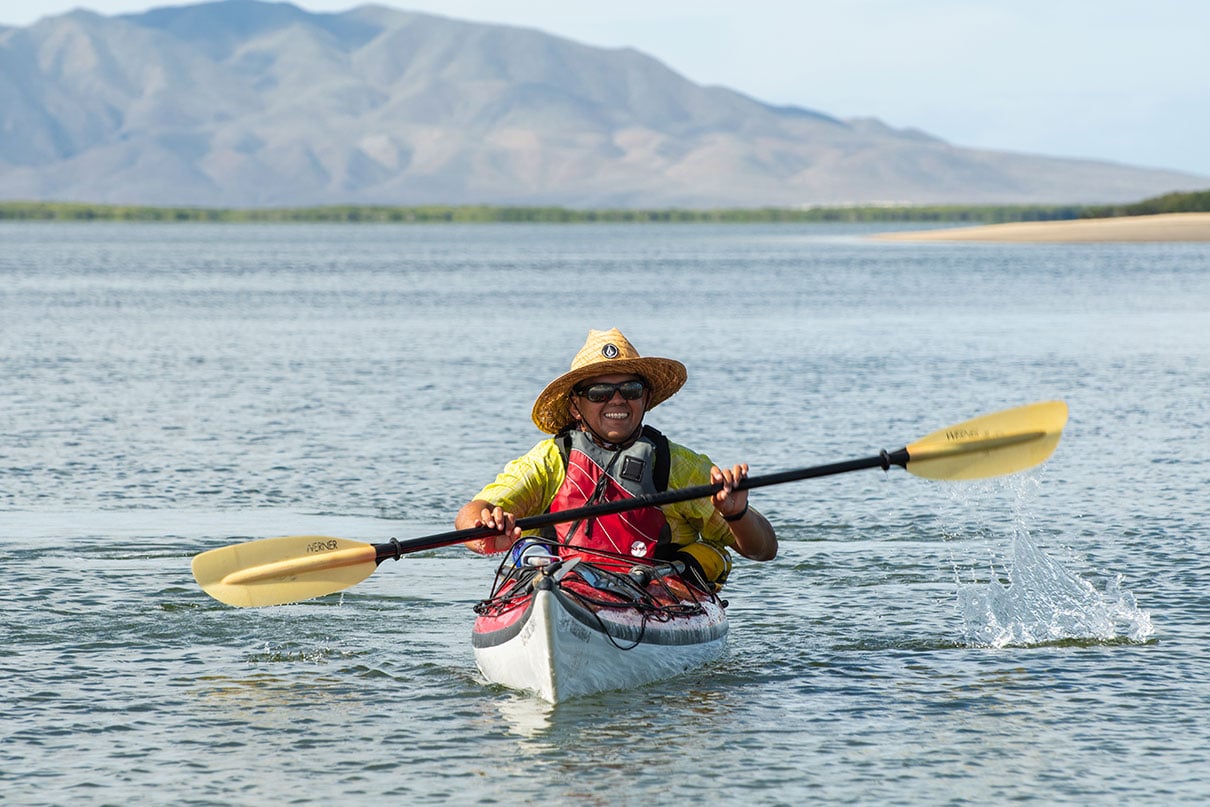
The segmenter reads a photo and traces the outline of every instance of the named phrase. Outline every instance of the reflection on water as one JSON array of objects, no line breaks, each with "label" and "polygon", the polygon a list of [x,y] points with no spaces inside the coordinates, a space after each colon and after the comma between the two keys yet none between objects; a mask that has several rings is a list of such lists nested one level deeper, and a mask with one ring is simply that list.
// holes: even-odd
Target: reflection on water
[{"label": "reflection on water", "polygon": [[499,720],[515,736],[537,742],[533,750],[539,755],[556,749],[545,739],[552,729],[556,705],[547,703],[541,699],[523,694],[508,694],[499,696],[491,702],[495,709],[495,714],[489,715],[488,723],[495,726]]},{"label": "reflection on water", "polygon": [[[726,695],[717,689],[699,687],[701,675],[692,673],[656,684],[653,691],[624,690],[601,693],[553,705],[532,696],[498,690],[493,703],[496,711],[487,716],[493,723],[498,716],[516,736],[559,744],[563,735],[574,734],[591,722],[599,740],[616,739],[622,743],[637,730],[654,730],[665,721],[658,717],[662,708],[679,716],[675,729],[687,736],[727,720],[731,705]],[[591,720],[604,713],[617,715],[620,719],[604,722]]]}]

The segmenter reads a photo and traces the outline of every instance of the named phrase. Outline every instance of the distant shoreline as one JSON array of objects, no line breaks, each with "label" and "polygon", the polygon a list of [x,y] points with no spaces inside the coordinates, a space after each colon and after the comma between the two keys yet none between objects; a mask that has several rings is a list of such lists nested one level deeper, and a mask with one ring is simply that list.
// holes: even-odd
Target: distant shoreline
[{"label": "distant shoreline", "polygon": [[128,205],[72,202],[0,201],[0,220],[262,223],[727,223],[984,223],[1073,219],[1087,214],[1088,208],[1075,205],[869,205],[791,208],[735,208],[581,209],[550,206],[440,205],[393,206],[385,205],[331,205],[291,208],[223,208]]},{"label": "distant shoreline", "polygon": [[884,233],[871,237],[880,240],[924,242],[1073,243],[1110,242],[1210,242],[1210,213],[1174,213],[1168,214],[1036,222],[1018,222],[934,230]]},{"label": "distant shoreline", "polygon": [[934,224],[945,229],[888,232],[873,237],[889,240],[918,241],[1210,241],[1210,195],[1210,191],[1176,192],[1126,205],[971,205],[949,204],[919,205],[842,205],[838,206],[693,209],[689,208],[618,208],[584,209],[549,206],[441,205],[402,206],[345,204],[287,208],[224,208],[16,200],[0,201],[0,221],[29,221],[201,223],[363,224],[516,223],[569,224],[583,223],[844,224]]}]

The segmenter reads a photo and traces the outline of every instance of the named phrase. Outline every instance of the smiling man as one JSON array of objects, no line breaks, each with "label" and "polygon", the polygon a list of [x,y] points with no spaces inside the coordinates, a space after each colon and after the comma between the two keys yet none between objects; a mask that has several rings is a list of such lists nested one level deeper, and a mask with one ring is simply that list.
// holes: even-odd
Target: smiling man
[{"label": "smiling man", "polygon": [[461,509],[454,523],[459,530],[485,526],[500,533],[467,545],[481,554],[504,551],[523,537],[515,522],[518,518],[709,483],[724,483],[715,496],[657,507],[639,507],[620,513],[561,524],[540,536],[567,555],[582,549],[619,558],[679,559],[687,563],[709,588],[716,589],[724,582],[731,566],[728,548],[754,560],[770,560],[777,554],[777,538],[767,519],[748,505],[748,492],[733,487],[749,473],[746,463],[722,469],[706,457],[671,441],[643,422],[644,414],[676,393],[688,378],[684,365],[672,359],[642,356],[619,330],[591,331],[568,372],[551,382],[536,400],[532,413],[536,426],[553,436],[540,442],[524,456],[510,462],[497,477]]}]

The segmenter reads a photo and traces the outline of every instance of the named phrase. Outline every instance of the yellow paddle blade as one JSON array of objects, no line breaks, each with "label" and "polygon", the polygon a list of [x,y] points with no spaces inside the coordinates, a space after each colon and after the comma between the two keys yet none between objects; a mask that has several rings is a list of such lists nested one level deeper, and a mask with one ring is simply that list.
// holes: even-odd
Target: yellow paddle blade
[{"label": "yellow paddle blade", "polygon": [[268,606],[295,602],[340,591],[365,579],[377,568],[375,547],[367,543],[323,536],[293,536],[258,540],[207,551],[192,558],[192,570],[196,581],[207,594],[224,603],[240,607]]},{"label": "yellow paddle blade", "polygon": [[930,479],[947,480],[977,479],[1013,473],[1040,464],[1052,454],[1057,446],[1068,417],[1067,405],[1061,401],[1048,401],[1031,404],[983,416],[941,429],[906,447],[909,457],[906,469],[915,475]]}]

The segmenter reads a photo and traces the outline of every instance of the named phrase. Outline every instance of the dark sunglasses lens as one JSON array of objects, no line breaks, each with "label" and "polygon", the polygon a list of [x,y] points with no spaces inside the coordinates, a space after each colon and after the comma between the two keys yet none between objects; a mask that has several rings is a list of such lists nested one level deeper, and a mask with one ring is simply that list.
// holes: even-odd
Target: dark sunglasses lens
[{"label": "dark sunglasses lens", "polygon": [[611,384],[594,384],[584,389],[582,395],[588,400],[593,403],[601,403],[607,401],[612,397],[615,387]]},{"label": "dark sunglasses lens", "polygon": [[618,388],[623,398],[627,400],[638,400],[643,394],[645,387],[644,382],[635,380],[637,381],[628,381],[618,385]]},{"label": "dark sunglasses lens", "polygon": [[615,391],[620,392],[624,400],[636,400],[642,397],[645,387],[644,382],[635,380],[618,384],[604,383],[594,384],[581,389],[578,394],[593,403],[602,403],[611,399]]}]

